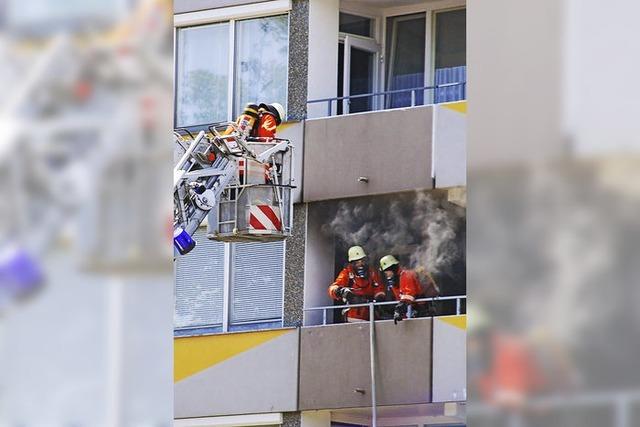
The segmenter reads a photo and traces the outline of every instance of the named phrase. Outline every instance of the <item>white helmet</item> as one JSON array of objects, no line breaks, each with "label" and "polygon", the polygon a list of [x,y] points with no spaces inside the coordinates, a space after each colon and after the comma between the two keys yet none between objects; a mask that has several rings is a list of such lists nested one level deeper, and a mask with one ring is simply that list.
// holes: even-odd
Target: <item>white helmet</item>
[{"label": "white helmet", "polygon": [[279,103],[266,104],[262,103],[259,107],[265,109],[272,113],[276,118],[276,124],[279,125],[286,119],[286,113],[284,107]]}]

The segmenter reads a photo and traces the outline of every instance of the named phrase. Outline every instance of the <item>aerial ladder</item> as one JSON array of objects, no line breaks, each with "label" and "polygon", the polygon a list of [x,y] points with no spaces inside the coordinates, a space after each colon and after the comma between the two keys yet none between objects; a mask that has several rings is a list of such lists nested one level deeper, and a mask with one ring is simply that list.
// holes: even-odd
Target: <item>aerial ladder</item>
[{"label": "aerial ladder", "polygon": [[197,245],[193,235],[207,218],[207,238],[223,242],[272,241],[282,240],[290,235],[292,203],[291,195],[292,183],[292,147],[289,140],[277,138],[252,138],[235,122],[219,122],[209,126],[195,135],[185,129],[174,129],[175,141],[178,145],[178,151],[182,153],[174,167],[174,212],[173,231],[174,247],[181,256],[189,252]]}]

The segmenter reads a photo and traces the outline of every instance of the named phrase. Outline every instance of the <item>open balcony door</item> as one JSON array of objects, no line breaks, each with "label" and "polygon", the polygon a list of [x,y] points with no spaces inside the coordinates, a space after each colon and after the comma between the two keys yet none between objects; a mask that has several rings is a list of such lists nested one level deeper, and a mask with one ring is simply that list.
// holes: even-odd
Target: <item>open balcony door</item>
[{"label": "open balcony door", "polygon": [[[379,46],[374,40],[349,34],[340,35],[338,59],[338,96],[348,96],[371,93],[375,92],[378,85],[379,74],[377,65],[379,60]],[[377,106],[377,100],[372,97],[366,97],[338,102],[338,115],[375,110]]]}]

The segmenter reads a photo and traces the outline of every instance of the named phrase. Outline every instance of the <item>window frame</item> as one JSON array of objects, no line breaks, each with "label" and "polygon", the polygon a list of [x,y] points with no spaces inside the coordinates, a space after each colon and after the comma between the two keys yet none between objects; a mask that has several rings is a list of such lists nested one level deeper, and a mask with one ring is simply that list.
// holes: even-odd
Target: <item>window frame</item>
[{"label": "window frame", "polygon": [[[437,13],[468,8],[465,0],[443,0],[428,4],[395,7],[382,9],[382,30],[383,38],[381,36],[382,52],[386,52],[386,35],[388,30],[387,25],[387,18],[413,14],[425,12],[425,49],[429,49],[425,54],[425,68],[424,86],[432,86],[435,78],[435,14]],[[425,105],[433,104],[434,94],[431,89],[430,91],[425,91],[424,100]],[[384,63],[382,69],[382,73],[384,86],[382,90],[387,90],[386,62],[388,58],[384,57]]]},{"label": "window frame", "polygon": [[[237,18],[231,16],[227,19],[206,21],[187,25],[174,25],[174,77],[173,100],[173,127],[177,129],[178,89],[178,73],[179,69],[178,58],[180,53],[178,49],[180,35],[180,31],[199,27],[203,27],[215,24],[222,24],[227,23],[229,34],[228,38],[229,44],[228,70],[227,101],[227,108],[226,121],[234,121],[235,100],[236,80],[236,71],[237,47],[236,43],[237,23],[243,21],[267,18],[281,16],[286,16],[287,22],[287,45],[289,48],[290,37],[291,15],[289,10],[284,11],[280,10],[254,16],[250,15]],[[289,49],[287,49],[287,59],[286,57],[287,70],[285,78],[285,99],[283,105],[286,113],[288,110],[289,86]],[[198,123],[181,126],[181,128],[192,130],[202,129],[207,123]]]},{"label": "window frame", "polygon": [[[343,93],[338,93],[337,97],[347,96],[350,92],[349,82],[350,76],[350,51],[351,47],[366,51],[374,55],[373,60],[372,92],[379,92],[384,85],[381,80],[383,77],[380,59],[383,55],[380,40],[381,36],[380,25],[381,16],[365,11],[342,7],[339,7],[339,13],[370,19],[372,28],[372,34],[370,37],[338,31],[338,44],[344,44],[343,63]],[[378,97],[371,97],[371,111],[378,111],[380,103]],[[349,115],[349,100],[342,100],[342,115]]]}]

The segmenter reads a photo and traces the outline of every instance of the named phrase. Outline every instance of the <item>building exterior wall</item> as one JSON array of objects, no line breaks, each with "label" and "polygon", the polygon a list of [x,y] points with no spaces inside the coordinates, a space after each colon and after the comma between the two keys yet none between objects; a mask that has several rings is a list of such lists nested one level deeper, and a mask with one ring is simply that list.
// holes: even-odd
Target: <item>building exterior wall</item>
[{"label": "building exterior wall", "polygon": [[466,315],[459,316],[448,316],[434,319],[433,338],[433,402],[439,402],[462,401],[466,400],[467,389],[466,382]]},{"label": "building exterior wall", "polygon": [[[318,119],[307,120],[305,126],[304,181],[303,200],[312,201],[432,188],[432,123],[433,105],[411,108],[372,112]],[[368,183],[358,181],[358,177],[368,177]]]},{"label": "building exterior wall", "polygon": [[[309,49],[308,62],[309,66],[308,83],[308,100],[329,98],[337,96],[338,41],[339,15],[339,0],[309,0]],[[322,117],[326,115],[327,108],[324,103],[315,103],[308,106],[308,118]]]},{"label": "building exterior wall", "polygon": [[287,114],[289,120],[303,120],[306,116],[307,88],[308,64],[309,22],[309,0],[292,0],[292,8],[290,12],[289,33],[289,53],[288,76],[288,99]]},{"label": "building exterior wall", "polygon": [[185,418],[240,414],[296,411],[298,390],[298,353],[299,333],[297,329],[282,329],[267,331],[178,338],[174,339],[174,382],[174,418]]},{"label": "building exterior wall", "polygon": [[293,211],[293,226],[291,236],[286,240],[285,247],[285,272],[284,295],[284,320],[283,322],[285,327],[295,327],[302,326],[303,320],[304,291],[305,277],[305,256],[307,216],[307,208],[306,204],[295,204]]},{"label": "building exterior wall", "polygon": [[451,102],[434,106],[434,145],[433,165],[436,188],[446,188],[466,185],[466,111],[467,101]]},{"label": "building exterior wall", "polygon": [[[361,323],[302,328],[300,342],[300,387],[299,406],[301,410],[368,407],[371,403],[369,323]],[[381,321],[375,323],[376,345],[375,351],[377,404],[382,405],[393,405],[427,403],[431,402],[431,318],[405,320],[397,325],[390,321]]]}]

